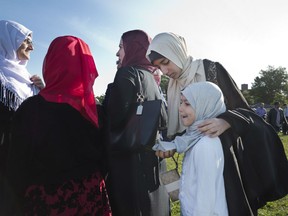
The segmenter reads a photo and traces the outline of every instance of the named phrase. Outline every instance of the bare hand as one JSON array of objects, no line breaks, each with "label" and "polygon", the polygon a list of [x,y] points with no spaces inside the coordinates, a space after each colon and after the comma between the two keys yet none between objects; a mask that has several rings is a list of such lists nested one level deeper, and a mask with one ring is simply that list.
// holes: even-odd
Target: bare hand
[{"label": "bare hand", "polygon": [[213,119],[208,119],[203,121],[198,127],[199,131],[211,137],[216,137],[220,135],[229,128],[232,126],[229,123],[222,119],[218,118],[211,118]]},{"label": "bare hand", "polygon": [[33,84],[39,88],[40,90],[44,88],[44,84],[42,80],[39,76],[35,75],[33,75],[30,79],[33,83]]},{"label": "bare hand", "polygon": [[174,148],[173,150],[165,151],[167,152],[159,151],[160,150],[156,151],[155,155],[158,157],[163,158],[169,158],[173,156],[175,154],[176,150]]}]

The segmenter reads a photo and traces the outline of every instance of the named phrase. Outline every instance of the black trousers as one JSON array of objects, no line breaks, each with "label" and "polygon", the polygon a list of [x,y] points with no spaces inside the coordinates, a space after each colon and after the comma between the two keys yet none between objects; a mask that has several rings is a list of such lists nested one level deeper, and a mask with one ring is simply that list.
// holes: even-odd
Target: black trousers
[{"label": "black trousers", "polygon": [[[283,135],[287,135],[288,131],[288,125],[284,122],[282,125],[282,129]],[[288,116],[284,118],[286,118],[286,120],[288,120]]]}]

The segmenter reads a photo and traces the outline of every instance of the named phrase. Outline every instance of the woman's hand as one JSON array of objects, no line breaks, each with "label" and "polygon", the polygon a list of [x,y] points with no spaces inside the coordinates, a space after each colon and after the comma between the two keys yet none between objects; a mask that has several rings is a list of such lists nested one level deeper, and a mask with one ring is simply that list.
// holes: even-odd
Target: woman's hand
[{"label": "woman's hand", "polygon": [[229,128],[232,126],[226,121],[222,119],[218,118],[211,118],[213,119],[208,119],[203,121],[198,127],[199,131],[211,137],[216,137],[220,135]]},{"label": "woman's hand", "polygon": [[44,84],[42,80],[39,76],[35,75],[33,75],[30,79],[33,83],[33,84],[39,88],[40,90],[44,88]]},{"label": "woman's hand", "polygon": [[169,158],[173,156],[175,154],[176,150],[174,149],[172,150],[166,151],[164,152],[159,150],[155,152],[157,153],[155,153],[157,157],[164,158]]}]

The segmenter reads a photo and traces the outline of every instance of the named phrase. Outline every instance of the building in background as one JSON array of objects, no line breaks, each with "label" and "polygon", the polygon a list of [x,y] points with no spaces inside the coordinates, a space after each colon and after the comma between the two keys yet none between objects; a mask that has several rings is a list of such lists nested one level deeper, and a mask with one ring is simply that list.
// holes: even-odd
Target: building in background
[{"label": "building in background", "polygon": [[248,90],[248,84],[241,84],[241,91],[243,91]]}]

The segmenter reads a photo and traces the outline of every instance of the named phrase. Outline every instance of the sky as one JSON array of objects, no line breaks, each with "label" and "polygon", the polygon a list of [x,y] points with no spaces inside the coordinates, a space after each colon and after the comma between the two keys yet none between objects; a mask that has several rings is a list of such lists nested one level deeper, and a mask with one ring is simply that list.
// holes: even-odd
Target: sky
[{"label": "sky", "polygon": [[113,82],[116,71],[116,53],[118,49],[120,39],[123,33],[130,30],[139,29],[146,31],[152,38],[160,32],[172,32],[185,37],[189,52],[194,59],[208,59],[221,63],[231,75],[240,89],[242,84],[248,84],[249,89],[261,70],[266,70],[268,66],[288,68],[288,0],[282,0],[165,0],[51,0],[47,1],[31,0],[1,0],[0,19],[17,21],[33,31],[33,39],[34,49],[27,67],[31,74],[36,74],[42,77],[42,64],[48,48],[54,38],[65,35],[72,35],[80,38],[88,44],[94,57],[99,76],[95,81],[94,88],[95,96],[104,95],[108,83]]}]

